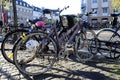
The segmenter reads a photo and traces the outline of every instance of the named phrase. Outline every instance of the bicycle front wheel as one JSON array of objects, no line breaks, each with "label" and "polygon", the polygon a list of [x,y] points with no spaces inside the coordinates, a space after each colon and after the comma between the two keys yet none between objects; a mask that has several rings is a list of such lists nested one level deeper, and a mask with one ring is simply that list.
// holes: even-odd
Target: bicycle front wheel
[{"label": "bicycle front wheel", "polygon": [[120,58],[120,35],[118,34],[117,34],[112,37],[111,38],[108,45],[109,47],[109,52],[106,56],[106,58],[116,59],[114,60],[116,60]]},{"label": "bicycle front wheel", "polygon": [[86,34],[81,32],[82,33],[77,34],[75,40],[76,44],[75,42],[75,52],[77,57],[79,61],[84,62],[91,60],[93,57],[93,55],[90,50],[90,43],[86,36]]},{"label": "bicycle front wheel", "polygon": [[102,30],[97,33],[97,37],[99,41],[98,50],[99,53],[104,56],[108,58],[110,58],[114,59],[115,57],[115,56],[116,50],[118,54],[119,52],[119,48],[116,46],[118,46],[117,42],[118,44],[120,40],[120,37],[118,33],[117,33],[112,29],[104,29]]},{"label": "bicycle front wheel", "polygon": [[[35,33],[31,33],[27,35],[26,34],[26,39],[22,40],[24,39],[20,38],[15,45],[13,49],[14,56],[14,60],[15,64],[19,71],[28,75],[37,75],[42,74],[46,72],[52,67],[55,62],[57,55],[57,48],[56,44],[53,39],[46,34],[41,32],[33,32]],[[23,48],[21,50],[21,47],[25,47]]]},{"label": "bicycle front wheel", "polygon": [[93,30],[86,30],[85,34],[89,44],[90,44],[89,49],[92,54],[95,55],[99,52],[97,50],[98,40],[96,34]]}]

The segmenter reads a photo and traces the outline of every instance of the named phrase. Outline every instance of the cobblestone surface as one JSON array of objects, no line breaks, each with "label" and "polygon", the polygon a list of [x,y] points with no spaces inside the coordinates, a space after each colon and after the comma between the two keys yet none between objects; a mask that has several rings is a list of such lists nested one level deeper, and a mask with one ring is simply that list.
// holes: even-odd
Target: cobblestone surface
[{"label": "cobblestone surface", "polygon": [[57,61],[51,70],[50,70],[46,73],[41,75],[35,76],[28,76],[24,74],[21,74],[16,68],[13,64],[7,62],[3,57],[0,51],[0,80],[120,80],[120,69],[119,64],[118,62],[114,62],[106,61],[105,59],[101,58],[98,57],[88,62],[84,63],[77,62],[74,58],[74,56],[70,57],[70,59],[66,60],[62,60],[58,62]]}]

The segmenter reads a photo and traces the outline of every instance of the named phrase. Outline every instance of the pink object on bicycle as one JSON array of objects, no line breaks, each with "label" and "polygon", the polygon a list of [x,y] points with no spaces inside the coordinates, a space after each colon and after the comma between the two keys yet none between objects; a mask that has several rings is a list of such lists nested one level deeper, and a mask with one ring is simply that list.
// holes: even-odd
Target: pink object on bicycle
[{"label": "pink object on bicycle", "polygon": [[38,21],[34,24],[38,27],[44,27],[45,26],[45,22],[41,21]]}]

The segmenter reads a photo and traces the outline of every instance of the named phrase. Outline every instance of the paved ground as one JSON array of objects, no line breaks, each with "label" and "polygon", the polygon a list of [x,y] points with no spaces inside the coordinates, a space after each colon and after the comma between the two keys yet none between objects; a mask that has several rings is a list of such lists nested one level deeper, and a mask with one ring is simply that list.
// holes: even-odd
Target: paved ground
[{"label": "paved ground", "polygon": [[102,58],[102,60],[100,59],[95,59],[86,63],[82,63],[78,62],[72,57],[72,59],[66,60],[65,62],[65,60],[57,62],[51,70],[46,73],[42,75],[35,76],[31,76],[31,77],[24,74],[22,74],[18,71],[14,65],[9,63],[5,60],[4,59],[0,53],[0,80],[120,80],[120,70],[119,63],[104,61]]},{"label": "paved ground", "polygon": [[64,60],[57,62],[51,70],[46,73],[42,75],[34,76],[28,76],[24,74],[22,74],[18,71],[14,65],[9,63],[5,60],[1,54],[1,51],[0,54],[0,80],[120,80],[120,70],[119,63],[117,62],[111,62],[100,57],[96,57],[92,60],[88,62],[84,63],[77,62],[74,58],[74,56],[70,57],[70,59],[68,60]]}]

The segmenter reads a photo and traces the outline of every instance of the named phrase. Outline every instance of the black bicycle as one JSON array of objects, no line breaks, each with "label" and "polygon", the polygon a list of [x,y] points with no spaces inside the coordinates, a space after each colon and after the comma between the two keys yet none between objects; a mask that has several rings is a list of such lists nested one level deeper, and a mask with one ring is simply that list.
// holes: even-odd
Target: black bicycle
[{"label": "black bicycle", "polygon": [[96,35],[98,39],[98,44],[99,42],[98,47],[98,52],[104,56],[108,59],[116,59],[114,60],[119,59],[120,55],[120,45],[119,47],[120,43],[120,33],[119,35],[120,23],[116,21],[118,20],[117,19],[120,14],[111,14],[112,18],[113,16],[112,28],[104,28],[99,31],[98,31],[97,35]]}]

